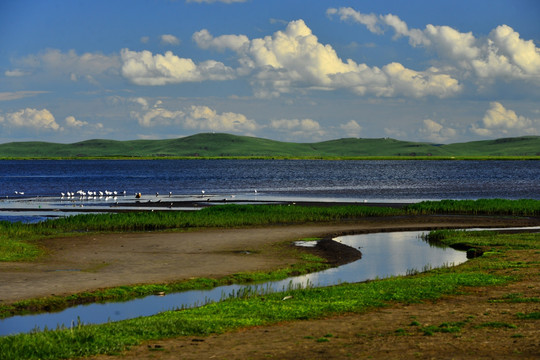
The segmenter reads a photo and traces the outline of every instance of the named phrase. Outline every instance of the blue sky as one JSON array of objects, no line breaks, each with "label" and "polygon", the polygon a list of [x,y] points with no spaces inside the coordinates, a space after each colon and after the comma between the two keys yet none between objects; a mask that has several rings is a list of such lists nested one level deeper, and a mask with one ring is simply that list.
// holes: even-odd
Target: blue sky
[{"label": "blue sky", "polygon": [[68,143],[97,138],[122,140],[175,138],[202,132],[222,132],[296,142],[312,142],[347,137],[375,138],[388,137],[404,140],[446,143],[540,134],[540,0],[399,1],[199,0],[117,0],[113,1],[51,0],[5,0],[0,3],[0,142],[37,140]]}]

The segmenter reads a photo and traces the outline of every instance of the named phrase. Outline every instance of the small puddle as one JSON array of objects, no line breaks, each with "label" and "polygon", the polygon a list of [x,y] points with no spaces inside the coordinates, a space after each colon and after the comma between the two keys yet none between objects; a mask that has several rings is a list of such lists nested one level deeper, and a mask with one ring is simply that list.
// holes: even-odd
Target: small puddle
[{"label": "small puddle", "polygon": [[[120,303],[98,303],[76,306],[59,312],[30,315],[16,316],[0,320],[0,336],[21,333],[27,333],[35,330],[52,329],[59,327],[70,327],[80,322],[84,324],[96,324],[118,321],[143,316],[150,316],[164,311],[201,306],[211,302],[216,302],[243,291],[270,292],[284,291],[290,288],[330,286],[346,282],[351,283],[406,274],[438,267],[458,265],[466,261],[466,253],[449,248],[434,247],[419,237],[426,232],[416,231],[354,235],[338,237],[334,240],[362,251],[362,259],[339,267],[273,282],[251,285],[235,285],[223,286],[208,290],[201,290],[155,295]],[[66,271],[77,271],[77,269],[67,269]]]}]

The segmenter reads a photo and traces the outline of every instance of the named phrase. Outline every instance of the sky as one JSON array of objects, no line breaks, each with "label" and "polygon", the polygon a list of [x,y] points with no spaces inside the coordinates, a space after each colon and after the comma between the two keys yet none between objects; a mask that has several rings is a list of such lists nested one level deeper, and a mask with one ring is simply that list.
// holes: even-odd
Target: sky
[{"label": "sky", "polygon": [[351,1],[291,0],[2,0],[0,7],[0,142],[35,141],[70,143],[91,139],[133,140],[178,138],[204,132],[221,132],[291,142],[315,142],[341,138],[383,138],[438,143],[451,143],[540,134],[540,0],[457,0],[449,1],[417,0]]}]

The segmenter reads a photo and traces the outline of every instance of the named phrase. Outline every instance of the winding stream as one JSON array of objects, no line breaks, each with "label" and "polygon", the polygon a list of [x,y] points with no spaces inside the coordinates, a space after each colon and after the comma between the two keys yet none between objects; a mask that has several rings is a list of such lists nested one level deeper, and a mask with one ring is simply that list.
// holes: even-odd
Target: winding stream
[{"label": "winding stream", "polygon": [[[143,316],[148,316],[170,310],[200,306],[210,302],[218,301],[240,291],[250,288],[259,291],[283,291],[291,287],[295,288],[310,286],[317,287],[328,286],[346,282],[350,283],[407,274],[408,272],[461,264],[467,260],[465,252],[448,248],[434,247],[420,238],[422,231],[407,231],[343,236],[333,240],[358,249],[362,252],[362,258],[354,262],[331,269],[278,281],[252,285],[235,285],[223,286],[208,290],[189,291],[158,296],[150,296],[125,302],[98,303],[76,306],[59,312],[17,316],[0,320],[0,336],[30,332],[34,330],[55,329],[60,326],[69,327],[79,322],[86,324],[95,324],[118,321]],[[300,246],[309,246],[310,244],[296,243]]]}]

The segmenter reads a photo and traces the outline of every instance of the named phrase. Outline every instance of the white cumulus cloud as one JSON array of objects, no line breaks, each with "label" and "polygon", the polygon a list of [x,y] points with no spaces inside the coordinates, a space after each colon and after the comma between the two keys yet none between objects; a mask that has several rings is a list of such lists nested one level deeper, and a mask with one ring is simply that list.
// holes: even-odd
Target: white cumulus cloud
[{"label": "white cumulus cloud", "polygon": [[433,142],[442,143],[447,141],[453,138],[457,135],[457,132],[454,128],[446,127],[442,124],[430,119],[424,119],[423,122],[423,126],[420,130],[420,134],[425,138]]},{"label": "white cumulus cloud", "polygon": [[259,125],[253,120],[240,113],[228,112],[219,113],[215,110],[207,106],[201,105],[195,105],[182,109],[171,110],[166,108],[161,100],[157,100],[151,107],[146,99],[140,97],[129,99],[129,101],[140,105],[142,111],[131,111],[131,117],[137,120],[140,126],[147,127],[155,127],[164,126],[166,127],[175,126],[187,129],[207,130],[214,131],[246,132],[250,133],[258,129]]},{"label": "white cumulus cloud", "polygon": [[154,107],[150,109],[146,108],[141,112],[132,111],[131,116],[137,119],[140,126],[146,127],[165,126],[169,126],[173,124],[178,124],[182,122],[186,113],[180,110],[171,111],[160,107]]},{"label": "white cumulus cloud", "polygon": [[342,21],[349,20],[365,25],[372,33],[382,34],[387,27],[393,29],[396,37],[404,36],[409,38],[409,43],[413,46],[422,46],[433,50],[437,53],[439,62],[445,63],[458,69],[473,73],[480,80],[491,82],[496,79],[511,80],[527,80],[540,86],[540,50],[532,40],[525,40],[521,38],[519,33],[507,25],[501,25],[492,30],[488,36],[477,37],[471,32],[461,32],[451,27],[428,24],[424,29],[411,29],[398,16],[390,14],[384,15],[364,14],[351,8],[332,8],[326,12],[331,16],[337,14]]},{"label": "white cumulus cloud", "polygon": [[383,31],[378,24],[379,20],[375,14],[363,14],[349,7],[345,8],[343,7],[339,9],[333,8],[329,8],[326,13],[330,17],[337,14],[339,15],[341,20],[344,21],[351,19],[356,22],[360,23],[366,26],[371,32],[379,34],[384,32]]},{"label": "white cumulus cloud", "polygon": [[504,136],[530,134],[539,134],[538,125],[539,121],[535,120],[519,115],[515,111],[505,108],[500,102],[492,102],[489,109],[486,112],[481,122],[471,125],[471,131],[476,134],[483,136]]},{"label": "white cumulus cloud", "polygon": [[291,140],[296,139],[306,139],[310,141],[315,141],[320,139],[325,133],[325,132],[317,121],[308,118],[306,119],[277,119],[271,121],[269,127],[283,134],[286,138]]},{"label": "white cumulus cloud", "polygon": [[47,130],[58,131],[63,130],[57,122],[52,114],[49,110],[45,109],[40,110],[31,108],[27,108],[14,112],[5,114],[0,120],[0,123],[10,126],[15,127],[28,128],[38,130]]},{"label": "white cumulus cloud", "polygon": [[90,124],[90,123],[86,121],[78,120],[73,116],[69,116],[65,118],[65,121],[67,128],[77,129],[77,131],[82,130],[80,129],[91,130],[100,130],[104,128],[103,124],[101,123]]},{"label": "white cumulus cloud", "polygon": [[74,116],[69,116],[65,118],[66,125],[70,127],[80,128],[81,127],[88,125],[88,122],[84,121],[77,120]]},{"label": "white cumulus cloud", "polygon": [[256,94],[260,96],[277,96],[282,93],[288,93],[298,89],[318,89],[325,90],[348,89],[359,94],[373,94],[377,96],[413,96],[417,97],[431,95],[442,97],[451,96],[461,90],[461,86],[456,79],[433,68],[425,71],[416,71],[408,69],[397,63],[388,64],[384,69],[357,63],[351,59],[342,60],[330,44],[322,44],[303,20],[296,20],[289,23],[284,31],[278,31],[272,35],[250,40],[241,35],[223,35],[215,38],[205,29],[194,34],[194,39],[200,47],[221,50],[229,49],[237,52],[241,66],[238,74],[252,74],[251,81],[255,88]]},{"label": "white cumulus cloud", "polygon": [[213,37],[207,29],[202,30],[194,33],[192,38],[197,44],[200,48],[204,49],[213,48],[219,51],[223,51],[227,49],[231,49],[235,51],[239,50],[243,46],[249,44],[249,40],[247,36],[243,35],[224,35],[216,37]]},{"label": "white cumulus cloud", "polygon": [[354,120],[350,120],[349,122],[340,125],[340,129],[344,130],[346,133],[348,138],[349,137],[359,137],[360,134],[362,130],[362,126],[361,126]]},{"label": "white cumulus cloud", "polygon": [[193,129],[219,131],[239,131],[248,132],[255,131],[258,127],[257,123],[253,120],[247,118],[245,115],[231,112],[224,112],[220,114],[207,106],[197,106],[193,105],[186,116],[184,124],[186,128]]},{"label": "white cumulus cloud", "polygon": [[158,54],[154,55],[149,51],[144,51],[138,52],[127,49],[123,49],[121,52],[122,65],[121,69],[122,75],[137,85],[161,85],[186,82],[195,82],[207,80],[229,80],[235,77],[234,70],[220,62],[209,60],[196,65],[191,59],[185,58],[181,58],[168,51],[164,55]]}]

